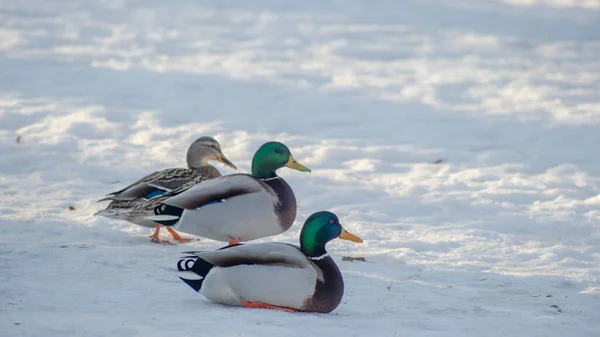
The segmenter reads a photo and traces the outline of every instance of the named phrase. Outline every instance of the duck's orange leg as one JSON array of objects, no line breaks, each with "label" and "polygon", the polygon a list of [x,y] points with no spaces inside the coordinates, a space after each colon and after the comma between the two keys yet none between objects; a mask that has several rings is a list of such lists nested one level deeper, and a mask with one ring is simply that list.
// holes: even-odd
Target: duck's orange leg
[{"label": "duck's orange leg", "polygon": [[296,312],[299,310],[295,309],[286,307],[276,306],[268,304],[262,302],[258,302],[242,301],[242,306],[248,308],[268,309],[285,311],[288,312]]},{"label": "duck's orange leg", "polygon": [[150,237],[151,238],[151,242],[161,244],[171,244],[169,241],[165,240],[161,240],[159,237],[160,230],[161,226],[160,224],[157,224],[154,232]]},{"label": "duck's orange leg", "polygon": [[181,243],[188,243],[188,242],[197,240],[198,239],[190,238],[182,238],[176,231],[169,227],[166,228],[173,237],[173,239]]},{"label": "duck's orange leg", "polygon": [[236,238],[237,239],[234,239],[230,241],[229,240],[229,245],[233,245],[241,243],[240,242],[240,240]]}]

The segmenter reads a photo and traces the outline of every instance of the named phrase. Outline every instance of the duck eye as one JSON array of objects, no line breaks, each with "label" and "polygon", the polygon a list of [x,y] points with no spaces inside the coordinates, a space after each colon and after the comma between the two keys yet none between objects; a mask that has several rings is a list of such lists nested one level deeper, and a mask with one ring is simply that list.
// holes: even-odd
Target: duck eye
[{"label": "duck eye", "polygon": [[275,149],[275,152],[279,154],[282,154],[284,152],[280,149]]},{"label": "duck eye", "polygon": [[329,224],[334,224],[335,223],[334,219],[330,219],[329,222]]}]

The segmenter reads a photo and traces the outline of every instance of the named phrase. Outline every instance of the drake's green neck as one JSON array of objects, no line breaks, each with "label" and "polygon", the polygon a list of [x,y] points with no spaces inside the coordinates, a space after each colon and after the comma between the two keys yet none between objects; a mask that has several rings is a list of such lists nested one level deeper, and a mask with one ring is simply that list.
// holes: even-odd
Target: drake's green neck
[{"label": "drake's green neck", "polygon": [[301,246],[301,250],[303,254],[310,258],[315,258],[322,257],[328,253],[323,245],[318,245],[316,246],[309,247],[303,246]]},{"label": "drake's green neck", "polygon": [[276,170],[279,168],[275,168],[267,163],[258,159],[256,155],[252,160],[252,164],[251,168],[252,172],[252,176],[259,179],[267,179],[277,177]]},{"label": "drake's green neck", "polygon": [[300,240],[300,244],[301,250],[306,256],[311,257],[320,257],[327,254],[325,247],[326,240],[322,237],[325,233],[317,228],[304,227],[301,233]]}]

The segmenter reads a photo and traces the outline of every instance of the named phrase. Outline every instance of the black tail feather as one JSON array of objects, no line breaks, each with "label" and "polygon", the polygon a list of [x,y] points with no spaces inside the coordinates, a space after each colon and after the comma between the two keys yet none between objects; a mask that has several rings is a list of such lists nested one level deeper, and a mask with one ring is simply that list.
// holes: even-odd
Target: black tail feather
[{"label": "black tail feather", "polygon": [[197,274],[198,275],[204,277],[206,277],[209,272],[214,266],[214,265],[200,258],[198,258],[195,263],[191,266],[190,270]]},{"label": "black tail feather", "polygon": [[172,216],[177,217],[176,219],[166,220],[152,220],[164,226],[172,226],[177,224],[183,213],[184,209],[177,207],[165,204],[161,204],[161,205],[154,207],[154,215],[168,215]]},{"label": "black tail feather", "polygon": [[189,265],[195,262],[198,257],[196,256],[186,256],[184,257],[178,261],[177,266],[178,271],[191,271],[193,265]]},{"label": "black tail feather", "polygon": [[197,292],[201,289],[204,279],[194,280],[185,279],[181,277],[179,277],[179,278],[193,289]]},{"label": "black tail feather", "polygon": [[[180,279],[197,292],[199,292],[202,286],[204,280],[210,271],[215,265],[212,264],[196,255],[197,254],[202,253],[202,251],[186,251],[177,264],[177,268],[179,272],[188,271],[192,272],[201,277],[201,279],[187,279],[179,276]],[[236,244],[223,247],[217,250],[221,250],[237,246],[243,244]],[[162,206],[156,207],[158,208]]]},{"label": "black tail feather", "polygon": [[199,279],[193,280],[180,277],[180,279],[188,285],[197,292],[201,289],[203,281],[210,271],[214,266],[214,265],[202,259],[197,256],[193,255],[194,256],[184,256],[178,261],[177,266],[178,271],[190,271],[203,278]]}]

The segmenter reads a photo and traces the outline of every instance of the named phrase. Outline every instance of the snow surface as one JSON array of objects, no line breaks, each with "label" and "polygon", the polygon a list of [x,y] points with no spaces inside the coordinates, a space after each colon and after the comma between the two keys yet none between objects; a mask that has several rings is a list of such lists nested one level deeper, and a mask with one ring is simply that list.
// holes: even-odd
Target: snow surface
[{"label": "snow surface", "polygon": [[[0,324],[1,336],[600,336],[600,93],[600,0],[465,0],[295,1],[21,0],[0,2]],[[211,303],[179,281],[173,268],[182,250],[213,249],[222,244],[204,239],[188,245],[161,246],[150,243],[148,229],[91,215],[104,206],[95,200],[154,170],[184,165],[187,146],[201,135],[214,136],[241,172],[248,172],[252,153],[267,140],[285,141],[299,161],[314,170],[311,174],[280,170],[296,192],[300,206],[296,224],[285,234],[265,239],[296,243],[302,221],[314,211],[328,209],[338,214],[348,230],[364,238],[364,245],[337,240],[328,245],[346,280],[344,301],[331,315],[300,314],[226,307]],[[343,255],[366,257],[367,262],[341,261]],[[224,174],[234,172],[219,165]]]}]

